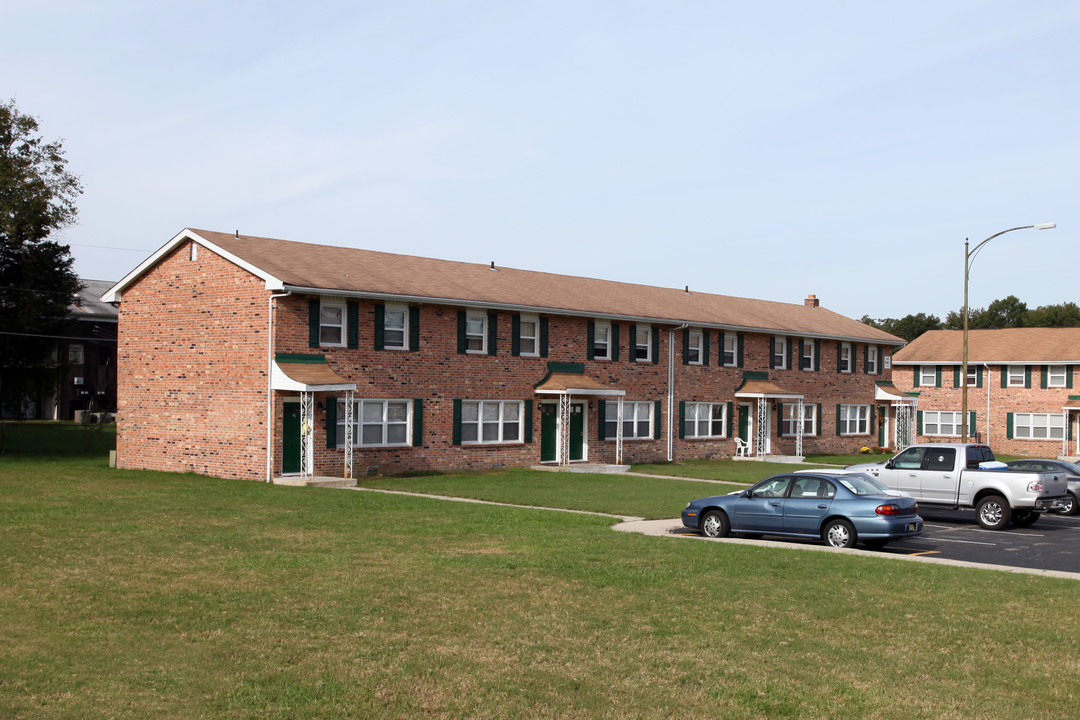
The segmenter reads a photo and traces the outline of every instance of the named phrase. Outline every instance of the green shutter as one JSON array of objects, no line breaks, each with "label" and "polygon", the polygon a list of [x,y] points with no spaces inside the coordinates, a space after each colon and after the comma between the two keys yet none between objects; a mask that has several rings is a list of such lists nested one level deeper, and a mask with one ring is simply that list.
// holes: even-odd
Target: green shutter
[{"label": "green shutter", "polygon": [[702,363],[704,366],[708,366],[710,362],[710,341],[711,343],[710,332],[704,329],[702,331],[702,350],[703,354],[702,359]]},{"label": "green shutter", "polygon": [[786,365],[787,369],[794,369],[794,338],[787,338],[786,342],[787,348],[787,363]]},{"label": "green shutter", "polygon": [[325,399],[326,415],[326,447],[332,449],[337,448],[336,437],[337,415],[337,397],[329,396]]},{"label": "green shutter", "polygon": [[524,442],[528,444],[532,443],[533,439],[533,404],[531,400],[527,399],[523,402],[524,410]]},{"label": "green shutter", "polygon": [[835,407],[836,411],[836,416],[835,420],[836,424],[836,436],[840,437],[841,433],[841,405],[837,403]]},{"label": "green shutter", "polygon": [[1044,364],[1041,368],[1041,373],[1040,385],[1041,389],[1048,389],[1048,384],[1049,366]]},{"label": "green shutter", "polygon": [[414,352],[419,351],[420,327],[420,310],[419,306],[410,306],[409,311],[409,331],[410,335],[409,342],[409,350]]},{"label": "green shutter", "polygon": [[733,435],[732,430],[733,425],[736,421],[734,417],[734,402],[730,401],[727,404],[727,414],[725,426],[725,433],[727,437],[731,437]]},{"label": "green shutter", "polygon": [[1009,367],[1006,365],[1000,365],[1000,388],[1007,388],[1008,384],[1008,375]]},{"label": "green shutter", "polygon": [[868,414],[869,434],[873,436],[876,432],[877,414],[877,409],[875,405],[870,405]]},{"label": "green shutter", "polygon": [[737,367],[742,368],[744,365],[744,338],[742,333],[737,333]]},{"label": "green shutter", "polygon": [[519,314],[515,313],[512,317],[512,345],[511,354],[514,356],[520,356],[520,334],[521,322]]},{"label": "green shutter", "polygon": [[412,447],[423,447],[423,399],[413,399],[413,406],[412,433]]},{"label": "green shutter", "polygon": [[660,331],[658,327],[652,327],[652,360],[653,364],[659,364]]},{"label": "green shutter", "polygon": [[374,322],[374,346],[375,350],[383,350],[385,347],[385,305],[381,304],[376,304],[374,308],[375,313]]},{"label": "green shutter", "polygon": [[969,413],[969,436],[973,438],[976,434],[977,421],[976,420],[976,412],[972,409]]},{"label": "green shutter", "polygon": [[619,324],[612,322],[611,327],[612,332],[611,337],[611,359],[616,362],[619,358],[619,354],[620,344],[619,339],[620,335],[619,330]]},{"label": "green shutter", "polygon": [[597,416],[597,438],[602,441],[606,439],[606,420],[607,402],[603,400],[598,401]]},{"label": "green shutter", "polygon": [[591,360],[595,359],[595,321],[589,320],[587,324],[587,359]]},{"label": "green shutter", "polygon": [[630,333],[629,334],[629,353],[628,362],[634,362],[636,357],[637,331],[637,328],[636,324],[632,323],[629,326]]},{"label": "green shutter", "polygon": [[662,409],[661,406],[661,401],[657,400],[654,403],[654,439],[660,439],[661,435],[660,421]]},{"label": "green shutter", "polygon": [[320,301],[318,297],[309,299],[309,347],[319,347],[320,343]]},{"label": "green shutter", "polygon": [[540,353],[541,357],[548,357],[548,317],[540,317]]},{"label": "green shutter", "polygon": [[983,366],[976,366],[976,388],[983,388]]},{"label": "green shutter", "polygon": [[679,433],[678,435],[679,439],[685,439],[685,417],[686,401],[680,400],[679,403]]},{"label": "green shutter", "polygon": [[1031,387],[1032,365],[1025,365],[1025,389],[1030,389]]},{"label": "green shutter", "polygon": [[919,410],[921,411],[917,411],[917,435],[921,436],[923,432],[923,411]]},{"label": "green shutter", "polygon": [[1073,386],[1073,381],[1072,377],[1073,373],[1073,369],[1072,365],[1066,365],[1065,369],[1066,375],[1066,387],[1071,389]]},{"label": "green shutter", "polygon": [[800,337],[798,344],[798,356],[799,358],[798,369],[803,370],[807,369],[805,359],[805,340]]},{"label": "green shutter", "polygon": [[466,311],[460,309],[457,314],[458,323],[457,334],[457,353],[465,353],[467,348],[466,333]]},{"label": "green shutter", "polygon": [[775,366],[775,338],[770,335],[769,342],[769,368],[774,370]]},{"label": "green shutter", "polygon": [[690,336],[690,328],[684,328],[682,332],[683,342],[683,350],[682,354],[683,358],[682,361],[684,365],[689,364]]},{"label": "green shutter", "polygon": [[[814,360],[814,371],[820,371],[821,355],[821,340],[815,340],[814,343],[815,347]],[[820,421],[818,424],[820,428]]]},{"label": "green shutter", "polygon": [[942,387],[942,366],[936,366],[935,381],[935,387],[940,388]]},{"label": "green shutter", "polygon": [[488,349],[487,351],[489,355],[497,355],[497,313],[493,312],[488,312]]},{"label": "green shutter", "polygon": [[359,315],[358,304],[356,301],[348,301],[346,305],[347,315],[347,347],[351,349],[356,349],[359,347],[358,336]]},{"label": "green shutter", "polygon": [[864,371],[866,374],[870,374],[870,365],[869,360],[870,352],[870,344],[866,344],[864,347]]},{"label": "green shutter", "polygon": [[462,400],[458,399],[453,399],[453,414],[452,445],[461,445],[462,415]]},{"label": "green shutter", "polygon": [[841,369],[843,344],[842,342],[837,342],[837,371],[838,373],[842,371]]},{"label": "green shutter", "polygon": [[1007,415],[1007,439],[1013,439],[1014,435],[1014,413],[1010,412]]},{"label": "green shutter", "polygon": [[816,418],[815,416],[816,434],[818,436],[822,436],[822,431],[823,405],[819,402],[816,406]]},{"label": "green shutter", "polygon": [[953,377],[953,387],[956,388],[961,387],[961,380],[960,378],[962,369],[960,365],[954,368]]},{"label": "green shutter", "polygon": [[914,366],[913,381],[913,388],[919,388],[921,379],[921,366]]}]

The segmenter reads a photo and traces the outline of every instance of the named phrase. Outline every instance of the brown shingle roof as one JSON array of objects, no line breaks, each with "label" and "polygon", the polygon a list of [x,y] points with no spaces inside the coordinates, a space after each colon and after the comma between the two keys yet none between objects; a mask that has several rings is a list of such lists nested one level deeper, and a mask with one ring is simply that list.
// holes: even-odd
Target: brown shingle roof
[{"label": "brown shingle roof", "polygon": [[902,339],[824,308],[727,296],[501,267],[494,271],[486,265],[395,254],[383,252],[197,230],[187,230],[291,287],[372,294],[379,296],[439,300],[463,304],[472,303],[568,312],[579,314],[777,331],[901,345]]},{"label": "brown shingle roof", "polygon": [[[999,364],[1003,363],[1056,364],[1080,363],[1080,328],[1011,328],[969,330],[969,363]],[[961,364],[963,350],[963,332],[959,330],[934,330],[925,333],[893,355],[893,364]]]}]

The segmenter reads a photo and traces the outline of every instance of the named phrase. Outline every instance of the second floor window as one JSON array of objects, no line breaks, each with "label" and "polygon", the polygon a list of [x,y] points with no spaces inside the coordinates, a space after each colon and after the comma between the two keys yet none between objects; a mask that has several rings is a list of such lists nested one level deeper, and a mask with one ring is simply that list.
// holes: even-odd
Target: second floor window
[{"label": "second floor window", "polygon": [[772,345],[772,354],[771,367],[775,369],[786,369],[787,365],[787,338],[778,336],[773,338]]},{"label": "second floor window", "polygon": [[610,322],[602,321],[597,321],[594,325],[593,352],[593,358],[598,359],[609,360],[613,359],[612,327]]},{"label": "second floor window", "polygon": [[345,330],[346,312],[345,305],[324,301],[319,305],[319,339],[321,345],[338,346],[345,344]]},{"label": "second floor window", "polygon": [[467,311],[465,323],[465,348],[467,353],[487,353],[487,313],[478,311]]},{"label": "second floor window", "polygon": [[519,354],[523,356],[535,356],[539,355],[539,320],[537,316],[527,315],[521,315],[519,322]]},{"label": "second floor window", "polygon": [[1061,388],[1067,386],[1067,371],[1065,365],[1051,365],[1046,367],[1047,377],[1047,387],[1054,388]]},{"label": "second floor window", "polygon": [[404,306],[386,305],[384,309],[383,342],[383,348],[408,350],[408,308]]},{"label": "second floor window", "polygon": [[1022,365],[1009,365],[1007,373],[1007,387],[1025,387],[1027,383],[1026,378],[1026,368]]},{"label": "second floor window", "polygon": [[703,357],[704,335],[701,330],[689,330],[688,336],[687,357],[688,364],[695,364],[699,365],[703,363]]},{"label": "second floor window", "polygon": [[723,364],[728,367],[735,367],[738,363],[738,336],[734,333],[722,333],[723,351]]},{"label": "second floor window", "polygon": [[636,325],[634,356],[637,361],[647,362],[652,360],[651,352],[652,346],[652,332],[650,324]]},{"label": "second floor window", "polygon": [[842,373],[852,373],[852,347],[850,343],[845,342],[840,344],[839,355],[839,365],[838,370]]},{"label": "second floor window", "polygon": [[865,370],[867,374],[878,374],[878,356],[879,350],[877,346],[871,345],[867,347],[866,354],[866,366]]},{"label": "second floor window", "polygon": [[801,342],[801,353],[800,368],[804,370],[814,370],[816,363],[816,348],[815,341],[810,339],[806,339]]},{"label": "second floor window", "polygon": [[932,365],[924,365],[917,368],[916,371],[919,376],[919,386],[935,386],[937,381],[937,367]]}]

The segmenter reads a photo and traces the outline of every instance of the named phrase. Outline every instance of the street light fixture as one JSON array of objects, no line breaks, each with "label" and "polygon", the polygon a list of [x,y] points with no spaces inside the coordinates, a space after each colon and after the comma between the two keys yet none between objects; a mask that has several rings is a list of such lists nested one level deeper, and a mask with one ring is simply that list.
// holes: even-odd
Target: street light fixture
[{"label": "street light fixture", "polygon": [[963,351],[961,377],[962,387],[962,409],[961,414],[962,436],[962,442],[967,442],[969,425],[968,414],[968,364],[969,342],[969,304],[968,297],[970,268],[978,251],[991,240],[1004,234],[1018,230],[1029,229],[1045,230],[1056,228],[1056,222],[1046,222],[1036,224],[1011,228],[997,233],[980,242],[974,249],[969,250],[969,241],[965,239],[964,301],[963,306]]}]

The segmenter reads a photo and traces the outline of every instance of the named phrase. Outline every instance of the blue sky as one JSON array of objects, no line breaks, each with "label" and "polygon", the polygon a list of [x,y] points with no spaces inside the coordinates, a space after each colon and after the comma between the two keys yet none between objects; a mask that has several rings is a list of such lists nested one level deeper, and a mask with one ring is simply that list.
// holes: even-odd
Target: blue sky
[{"label": "blue sky", "polygon": [[63,232],[82,277],[118,280],[185,226],[460,260],[796,303],[814,292],[825,307],[856,318],[948,313],[962,304],[964,238],[979,241],[1005,228],[1054,220],[1057,230],[1013,232],[985,246],[972,270],[971,305],[978,307],[1013,293],[1031,307],[1074,300],[1080,155],[1080,2],[928,2],[658,2],[608,1],[306,2],[0,0],[5,42],[0,43],[0,94],[39,119],[46,139],[63,138],[70,168],[84,180],[79,223]]}]

